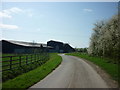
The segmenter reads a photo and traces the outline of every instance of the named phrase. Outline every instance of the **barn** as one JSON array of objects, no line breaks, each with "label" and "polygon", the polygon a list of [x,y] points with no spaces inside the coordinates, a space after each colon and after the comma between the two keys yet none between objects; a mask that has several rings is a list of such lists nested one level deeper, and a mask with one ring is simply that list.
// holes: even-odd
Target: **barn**
[{"label": "barn", "polygon": [[5,53],[12,53],[16,54],[14,53],[18,54],[20,53],[24,54],[29,53],[27,54],[33,53],[48,52],[53,53],[51,52],[56,53],[54,52],[61,53],[66,53],[73,52],[76,50],[69,45],[69,44],[57,41],[55,41],[51,40],[47,42],[47,44],[38,43],[28,42],[19,41],[9,40],[1,40],[0,43],[1,48],[2,46],[2,51],[0,52]]},{"label": "barn", "polygon": [[0,43],[2,46],[2,53],[35,53],[44,52],[42,51],[47,52],[49,47],[50,48],[52,47],[48,46],[47,45],[47,44],[36,43],[30,42],[17,41],[9,40],[1,40]]},{"label": "barn", "polygon": [[65,53],[74,52],[76,50],[69,45],[69,44],[57,41],[56,41],[51,40],[47,42],[47,45],[52,47],[54,48],[49,48],[49,52],[54,52],[61,53]]}]

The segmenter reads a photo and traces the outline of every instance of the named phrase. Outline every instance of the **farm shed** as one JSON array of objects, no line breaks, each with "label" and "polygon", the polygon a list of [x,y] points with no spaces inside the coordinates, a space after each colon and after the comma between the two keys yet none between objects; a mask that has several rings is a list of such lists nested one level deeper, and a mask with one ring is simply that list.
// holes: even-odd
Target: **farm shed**
[{"label": "farm shed", "polygon": [[63,53],[74,52],[76,50],[69,45],[69,44],[61,42],[51,40],[47,42],[47,45],[52,47],[54,48],[49,48],[49,52],[54,52]]},{"label": "farm shed", "polygon": [[35,53],[44,52],[42,51],[47,52],[49,47],[50,48],[52,47],[50,47],[45,44],[38,43],[28,42],[19,41],[7,40],[1,40],[0,43],[2,43],[2,53]]}]

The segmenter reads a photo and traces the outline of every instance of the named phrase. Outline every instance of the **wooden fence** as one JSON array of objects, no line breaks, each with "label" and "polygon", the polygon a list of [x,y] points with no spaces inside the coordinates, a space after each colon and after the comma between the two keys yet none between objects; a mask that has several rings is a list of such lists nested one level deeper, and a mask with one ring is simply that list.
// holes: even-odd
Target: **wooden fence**
[{"label": "wooden fence", "polygon": [[21,67],[25,65],[31,64],[35,62],[37,62],[41,63],[41,64],[46,62],[47,58],[49,58],[49,55],[45,53],[43,54],[30,54],[18,55],[4,56],[0,57],[1,59],[2,57],[2,61],[0,61],[0,65],[3,65],[1,66],[0,67],[2,67],[2,71],[1,69],[0,72],[3,71],[11,70],[16,68]]}]

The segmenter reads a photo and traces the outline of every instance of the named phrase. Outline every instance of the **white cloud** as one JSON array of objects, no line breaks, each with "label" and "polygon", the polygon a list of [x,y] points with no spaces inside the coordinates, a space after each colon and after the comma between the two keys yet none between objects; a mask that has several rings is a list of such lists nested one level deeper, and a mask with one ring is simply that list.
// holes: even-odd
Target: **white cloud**
[{"label": "white cloud", "polygon": [[12,14],[16,14],[24,12],[25,11],[21,9],[16,7],[14,7],[9,9],[3,10],[0,12],[0,17],[3,18],[12,18]]},{"label": "white cloud", "polygon": [[0,12],[0,17],[3,18],[11,18],[12,16],[2,12]]},{"label": "white cloud", "polygon": [[8,10],[12,13],[16,13],[23,12],[23,10],[19,8],[15,7],[12,8]]},{"label": "white cloud", "polygon": [[[0,19],[3,18],[12,18],[14,14],[22,14],[20,13],[24,14],[29,17],[33,17],[33,14],[31,10],[27,9],[22,9],[15,7],[14,7],[0,11]],[[0,22],[0,29],[18,29],[20,28],[16,25],[2,24],[2,22]]]},{"label": "white cloud", "polygon": [[23,12],[23,10],[19,8],[15,7],[12,7],[12,8],[4,10],[2,11],[7,14],[18,13]]},{"label": "white cloud", "polygon": [[88,12],[92,12],[94,10],[90,9],[86,8],[87,9],[83,9],[83,11]]},{"label": "white cloud", "polygon": [[14,7],[0,11],[0,18],[13,18],[11,17],[15,14],[19,14],[23,13],[29,17],[33,17],[33,10],[29,9],[24,9],[24,10],[17,7]]},{"label": "white cloud", "polygon": [[20,28],[16,25],[12,25],[4,24],[0,24],[0,28],[3,29],[17,29]]}]

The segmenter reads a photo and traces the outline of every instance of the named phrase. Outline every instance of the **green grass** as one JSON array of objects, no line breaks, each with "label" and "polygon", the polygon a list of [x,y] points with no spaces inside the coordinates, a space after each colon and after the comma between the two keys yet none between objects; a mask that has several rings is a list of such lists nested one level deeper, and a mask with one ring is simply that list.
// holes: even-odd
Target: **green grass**
[{"label": "green grass", "polygon": [[[13,62],[11,63],[15,65],[12,65],[12,68],[11,70],[10,68],[10,57],[6,57],[2,58],[2,62],[3,60],[2,65],[3,65],[2,68],[3,70],[7,69],[10,69],[2,72],[2,81],[4,82],[10,79],[12,79],[16,77],[17,76],[32,70],[38,67],[39,66],[40,66],[46,62],[48,59],[49,61],[49,54],[47,53],[42,53],[38,54],[3,54],[3,56],[15,56],[11,58],[13,59],[11,60],[15,60],[16,61],[11,61]],[[21,65],[20,67],[19,61],[20,55],[21,57]],[[26,61],[26,55],[27,57],[27,64]],[[18,64],[15,64],[16,62]],[[31,56],[31,55],[32,55],[32,59]],[[6,61],[8,62],[3,62]],[[3,66],[6,65],[8,66]]]},{"label": "green grass", "polygon": [[7,81],[3,83],[2,84],[3,88],[27,88],[31,86],[41,80],[45,77],[51,72],[61,63],[62,59],[61,57],[54,53],[50,54],[50,61],[49,59],[46,63],[39,67],[33,70],[28,72],[29,73],[24,73],[24,74],[17,77],[13,79]]},{"label": "green grass", "polygon": [[107,59],[98,57],[89,56],[88,54],[79,53],[75,52],[77,53],[69,53],[66,55],[71,55],[79,57],[90,61],[97,65],[107,72],[112,78],[113,79],[117,81],[118,81],[119,78],[118,73],[118,64],[109,63],[108,64]]}]

